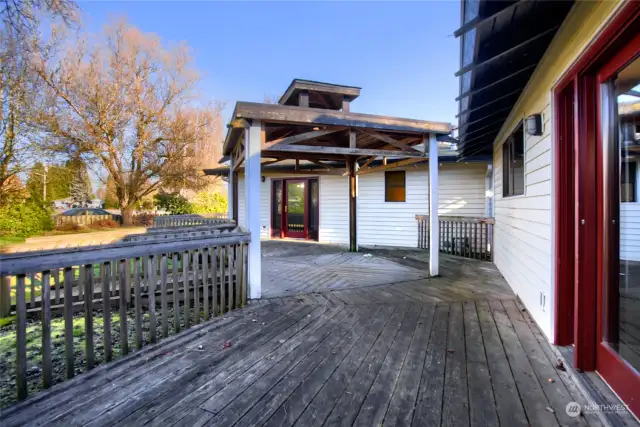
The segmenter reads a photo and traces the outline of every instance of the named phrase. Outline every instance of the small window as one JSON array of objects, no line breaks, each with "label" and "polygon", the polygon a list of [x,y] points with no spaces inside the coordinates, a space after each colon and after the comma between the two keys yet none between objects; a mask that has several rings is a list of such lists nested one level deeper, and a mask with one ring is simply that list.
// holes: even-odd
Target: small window
[{"label": "small window", "polygon": [[621,182],[621,202],[636,202],[636,189],[637,167],[637,162],[624,162],[624,160],[621,164],[621,172],[620,176]]},{"label": "small window", "polygon": [[524,194],[524,136],[522,123],[520,123],[504,144],[503,147],[503,196],[506,197]]},{"label": "small window", "polygon": [[406,180],[405,171],[385,171],[385,202],[406,202]]}]

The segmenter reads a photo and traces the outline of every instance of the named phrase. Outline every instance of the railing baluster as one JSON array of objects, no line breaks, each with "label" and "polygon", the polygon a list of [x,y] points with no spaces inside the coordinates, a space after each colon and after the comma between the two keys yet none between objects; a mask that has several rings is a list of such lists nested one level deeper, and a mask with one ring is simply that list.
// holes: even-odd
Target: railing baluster
[{"label": "railing baluster", "polygon": [[50,287],[50,271],[47,270],[42,273],[42,291],[41,295],[42,303],[42,359],[43,387],[48,388],[52,386],[52,373],[51,342],[51,310]]},{"label": "railing baluster", "polygon": [[204,300],[204,320],[206,321],[210,319],[210,294],[209,289],[210,285],[209,270],[208,266],[209,264],[209,253],[206,247],[200,250],[200,254],[202,266],[203,302]]},{"label": "railing baluster", "polygon": [[212,309],[214,317],[218,315],[218,270],[218,247],[210,247],[211,261],[211,265],[212,273],[211,271],[212,283]]},{"label": "railing baluster", "polygon": [[35,292],[36,294],[35,285],[35,273],[33,273],[29,275],[30,285],[30,306],[31,308],[35,307]]},{"label": "railing baluster", "polygon": [[26,339],[27,320],[26,318],[27,312],[25,296],[26,292],[25,274],[19,274],[16,279],[16,307],[17,319],[16,332],[17,336],[16,343],[16,368],[17,366],[16,378],[17,396],[19,400],[27,398],[27,362]]},{"label": "railing baluster", "polygon": [[232,311],[233,307],[233,262],[232,247],[227,245],[226,249],[227,253],[227,263],[228,261],[227,267],[228,271],[227,276],[228,274],[227,289],[228,311]]},{"label": "railing baluster", "polygon": [[197,251],[193,251],[193,259],[192,263],[193,267],[193,273],[194,295],[194,318],[195,324],[200,324],[200,282],[199,278],[200,262],[199,251],[195,250]]},{"label": "railing baluster", "polygon": [[183,252],[182,261],[183,278],[184,298],[184,317],[185,329],[188,329],[190,326],[190,311],[189,276],[189,251]]},{"label": "railing baluster", "polygon": [[72,267],[66,267],[64,270],[64,301],[65,335],[65,352],[66,364],[67,378],[73,378],[75,369],[74,366],[74,357],[73,324],[73,279],[74,273]]},{"label": "railing baluster", "polygon": [[157,273],[157,268],[156,257],[152,255],[148,257],[147,270],[147,287],[148,303],[150,327],[149,328],[149,341],[154,344],[157,340],[156,321],[156,295]]},{"label": "railing baluster", "polygon": [[128,354],[128,341],[127,312],[127,291],[129,288],[130,275],[128,275],[130,262],[127,258],[120,261],[120,281],[119,302],[120,324],[120,338],[121,354],[124,355]]},{"label": "railing baluster", "polygon": [[105,361],[108,362],[112,360],[111,326],[111,296],[112,280],[111,267],[112,263],[106,262],[101,265],[102,275],[101,280],[103,303],[103,335],[104,347]]},{"label": "railing baluster", "polygon": [[172,287],[173,293],[172,297],[173,299],[173,314],[174,332],[178,333],[180,329],[180,316],[179,293],[178,281],[179,263],[179,253],[172,253],[171,256],[172,283]]},{"label": "railing baluster", "polygon": [[56,268],[56,269],[53,270],[54,274],[55,292],[55,304],[58,305],[60,304],[60,270]]},{"label": "railing baluster", "polygon": [[138,257],[139,258],[135,258],[134,277],[135,319],[136,348],[141,350],[143,338],[142,333],[141,292],[141,264],[142,260]]},{"label": "railing baluster", "polygon": [[242,306],[241,301],[241,293],[240,289],[241,285],[241,276],[240,269],[241,261],[240,244],[238,244],[233,246],[234,262],[235,279],[234,284],[234,302],[235,300],[234,308],[238,308]]},{"label": "railing baluster", "polygon": [[225,312],[226,304],[225,286],[226,280],[225,274],[226,270],[225,265],[225,246],[220,246],[219,249],[220,273],[220,313],[222,316]]},{"label": "railing baluster", "polygon": [[93,306],[92,302],[93,298],[93,277],[94,273],[92,264],[88,264],[84,266],[84,280],[85,292],[84,297],[85,313],[85,357],[88,371],[94,367],[94,355],[93,332]]},{"label": "railing baluster", "polygon": [[167,292],[167,254],[162,254],[161,259],[161,265],[160,270],[161,280],[160,284],[161,288],[161,294],[162,316],[162,337],[164,338],[168,336],[168,317],[169,309],[168,311]]}]

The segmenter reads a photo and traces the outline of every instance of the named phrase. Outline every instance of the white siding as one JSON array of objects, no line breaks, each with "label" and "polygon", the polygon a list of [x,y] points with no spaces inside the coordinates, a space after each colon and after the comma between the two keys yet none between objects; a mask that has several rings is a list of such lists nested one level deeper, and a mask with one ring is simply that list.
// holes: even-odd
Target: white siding
[{"label": "white siding", "polygon": [[[320,224],[319,241],[325,243],[348,244],[349,237],[348,210],[348,178],[341,176],[319,176],[320,205]],[[268,176],[261,184],[260,222],[261,228],[261,239],[270,239],[270,225],[271,181],[274,176]],[[239,173],[238,186],[238,205],[239,213],[238,217],[239,225],[245,226],[245,219],[244,202],[245,194],[244,175]],[[277,175],[284,177],[294,177],[291,175]]]},{"label": "white siding", "polygon": [[349,190],[348,177],[344,176],[320,176],[319,183],[319,193],[320,197],[319,208],[320,219],[319,230],[319,241],[323,243],[330,243],[348,245],[349,241]]},{"label": "white siding", "polygon": [[620,211],[621,216],[620,220],[621,224],[620,237],[620,258],[624,260],[636,261],[640,261],[640,203],[622,203]]},{"label": "white siding", "polygon": [[[385,172],[366,174],[358,177],[358,227],[357,236],[359,245],[375,245],[417,247],[418,229],[415,214],[428,214],[428,167],[415,168],[406,168],[406,202],[385,202]],[[439,170],[439,214],[458,216],[485,216],[485,176],[488,164],[469,163],[442,164]]]},{"label": "white siding", "polygon": [[[551,286],[552,267],[551,250],[552,234],[551,230],[552,218],[551,180],[552,176],[551,159],[551,146],[552,142],[549,104],[544,109],[544,134],[540,136],[525,135],[525,194],[520,196],[503,197],[502,156],[502,144],[497,144],[494,149],[495,217],[496,222],[494,230],[494,253],[495,263],[516,294],[520,296],[542,329],[549,335],[551,327],[551,317],[552,309],[550,297],[553,292]],[[546,300],[545,307],[541,305],[541,292]]]}]

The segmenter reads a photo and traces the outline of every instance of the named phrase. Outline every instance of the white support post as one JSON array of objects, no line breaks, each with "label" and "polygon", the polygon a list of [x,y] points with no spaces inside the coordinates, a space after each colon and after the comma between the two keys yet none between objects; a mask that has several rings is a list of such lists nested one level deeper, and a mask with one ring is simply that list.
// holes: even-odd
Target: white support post
[{"label": "white support post", "polygon": [[438,143],[435,134],[430,134],[429,137],[429,272],[431,277],[439,275],[439,232],[438,209]]},{"label": "white support post", "polygon": [[245,216],[247,228],[251,235],[251,241],[249,245],[248,262],[248,297],[251,299],[257,299],[261,298],[261,253],[260,230],[260,196],[261,162],[262,129],[261,122],[257,120],[253,120],[252,124],[245,129]]},{"label": "white support post", "polygon": [[228,217],[231,221],[234,217],[234,181],[233,183],[234,174],[233,172],[235,165],[233,153],[230,157],[229,173],[228,178]]}]

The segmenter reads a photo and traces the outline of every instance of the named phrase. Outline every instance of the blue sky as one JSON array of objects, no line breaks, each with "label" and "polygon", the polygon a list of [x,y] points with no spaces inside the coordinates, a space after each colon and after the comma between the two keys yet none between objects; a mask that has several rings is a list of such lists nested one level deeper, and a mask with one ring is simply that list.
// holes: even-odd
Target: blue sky
[{"label": "blue sky", "polygon": [[224,117],[227,121],[237,100],[262,102],[266,95],[279,96],[294,77],[363,87],[361,95],[352,105],[352,111],[455,123],[458,84],[454,74],[459,65],[459,44],[452,34],[459,25],[461,4],[456,1],[424,2],[189,2],[136,2],[80,2],[84,23],[90,31],[96,31],[111,18],[127,15],[129,22],[145,31],[156,33],[166,42],[186,41],[193,50],[197,67],[203,72],[202,99],[226,101]]}]

